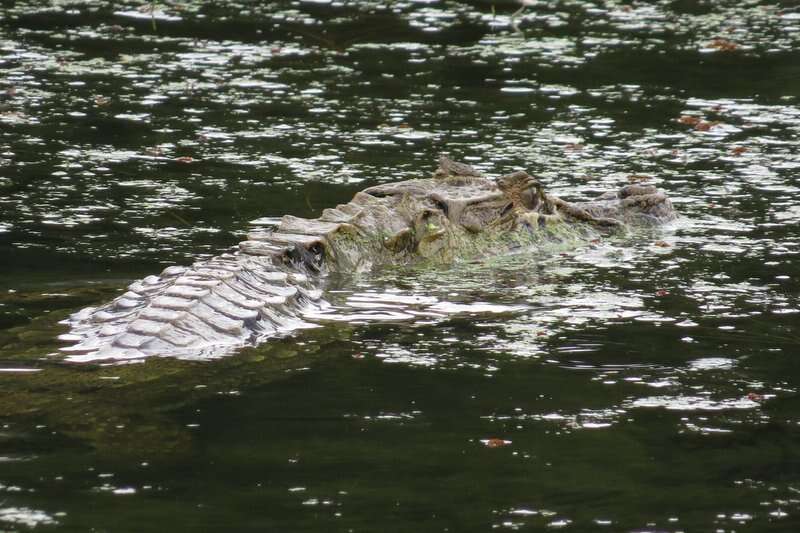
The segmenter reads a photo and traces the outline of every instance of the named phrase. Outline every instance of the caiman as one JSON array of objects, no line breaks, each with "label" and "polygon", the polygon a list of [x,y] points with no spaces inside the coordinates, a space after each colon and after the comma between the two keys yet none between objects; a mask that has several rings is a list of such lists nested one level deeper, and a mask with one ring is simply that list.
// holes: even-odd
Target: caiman
[{"label": "caiman", "polygon": [[285,215],[275,228],[254,231],[234,250],[187,267],[175,266],[131,284],[126,292],[102,307],[82,309],[65,321],[72,331],[60,338],[73,344],[62,349],[74,360],[127,359],[158,355],[193,357],[214,356],[273,337],[296,327],[304,310],[323,304],[321,289],[329,272],[358,272],[386,265],[408,264],[422,262],[443,263],[501,253],[554,241],[596,237],[600,231],[636,224],[659,224],[675,219],[675,210],[665,193],[650,185],[628,185],[587,202],[571,203],[547,193],[539,181],[522,170],[492,180],[470,166],[442,157],[433,177],[372,186],[356,194],[349,203],[326,209],[317,220]]}]

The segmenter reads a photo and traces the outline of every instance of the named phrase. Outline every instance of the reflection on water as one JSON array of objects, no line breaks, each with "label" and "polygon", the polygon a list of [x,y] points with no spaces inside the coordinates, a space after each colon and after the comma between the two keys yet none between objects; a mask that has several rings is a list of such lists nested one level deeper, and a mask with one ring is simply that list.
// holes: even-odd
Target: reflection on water
[{"label": "reflection on water", "polygon": [[[533,3],[462,1],[130,2],[15,2],[0,9],[0,379],[5,394],[0,403],[0,527],[63,526],[70,530],[111,529],[122,520],[153,531],[166,519],[205,528],[304,530],[461,530],[559,528],[578,531],[796,530],[800,508],[797,460],[798,232],[798,116],[796,52],[800,43],[800,13],[792,3],[578,0]],[[251,220],[268,225],[284,213],[311,217],[368,185],[426,175],[442,150],[494,175],[523,167],[567,199],[586,199],[621,185],[646,179],[668,190],[682,216],[673,226],[440,268],[396,269],[328,281],[330,306],[304,317],[319,327],[208,363],[170,360],[96,367],[63,365],[57,350],[58,321],[73,310],[110,300],[133,279],[219,253],[243,238]]]},{"label": "reflection on water", "polygon": [[58,523],[55,519],[46,513],[36,510],[25,508],[8,507],[6,508],[0,508],[0,522],[10,525],[33,527],[41,525],[52,525]]}]

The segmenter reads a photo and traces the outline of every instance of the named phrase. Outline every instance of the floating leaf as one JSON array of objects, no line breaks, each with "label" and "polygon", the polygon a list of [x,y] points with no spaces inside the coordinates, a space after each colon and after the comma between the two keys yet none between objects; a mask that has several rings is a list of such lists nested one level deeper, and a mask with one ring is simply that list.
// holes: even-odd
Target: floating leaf
[{"label": "floating leaf", "polygon": [[719,124],[719,122],[713,121],[701,121],[694,125],[694,129],[697,131],[708,131]]},{"label": "floating leaf", "polygon": [[739,49],[739,45],[734,42],[724,39],[720,38],[716,38],[706,45],[708,48],[712,48],[724,52],[729,52],[734,51]]},{"label": "floating leaf", "polygon": [[497,438],[491,438],[487,439],[480,440],[484,445],[489,448],[497,448],[504,447],[510,445],[513,441]]}]

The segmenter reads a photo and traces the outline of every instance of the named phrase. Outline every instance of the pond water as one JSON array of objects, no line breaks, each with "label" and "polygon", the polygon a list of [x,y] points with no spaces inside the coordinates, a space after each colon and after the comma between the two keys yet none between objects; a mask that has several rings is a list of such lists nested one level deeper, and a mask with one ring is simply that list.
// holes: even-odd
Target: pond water
[{"label": "pond water", "polygon": [[[575,531],[796,531],[800,529],[800,301],[800,194],[800,11],[793,2],[722,0],[562,0],[531,2],[406,0],[231,2],[16,0],[0,9],[0,530],[131,531],[468,531],[561,529]],[[525,168],[565,199],[584,199],[645,177],[669,193],[682,217],[666,227],[618,234],[565,249],[537,250],[442,268],[392,269],[332,281],[330,312],[307,318],[313,327],[217,360],[156,358],[132,363],[70,364],[58,350],[59,321],[73,311],[110,300],[137,278],[220,253],[242,240],[254,220],[286,214],[312,217],[370,185],[429,175],[442,151],[494,175]]]}]

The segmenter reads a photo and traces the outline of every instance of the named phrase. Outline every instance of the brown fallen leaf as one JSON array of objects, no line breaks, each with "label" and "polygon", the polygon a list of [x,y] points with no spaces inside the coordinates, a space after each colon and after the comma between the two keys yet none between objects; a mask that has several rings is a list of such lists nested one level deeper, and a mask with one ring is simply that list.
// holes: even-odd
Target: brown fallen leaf
[{"label": "brown fallen leaf", "polygon": [[709,122],[701,121],[694,126],[695,131],[707,131],[711,129],[711,125]]},{"label": "brown fallen leaf", "polygon": [[694,126],[700,122],[701,122],[701,118],[699,117],[688,115],[683,115],[677,119],[677,122],[686,125]]},{"label": "brown fallen leaf", "polygon": [[731,153],[734,155],[740,155],[746,152],[747,152],[747,148],[742,146],[738,146],[731,149]]},{"label": "brown fallen leaf", "polygon": [[665,241],[661,240],[655,241],[654,245],[660,247],[664,248],[671,247],[671,245]]},{"label": "brown fallen leaf", "polygon": [[720,124],[719,122],[715,121],[700,121],[694,126],[694,130],[699,131],[708,131],[714,127]]},{"label": "brown fallen leaf", "polygon": [[491,448],[498,448],[510,445],[513,441],[497,438],[491,438],[482,440],[481,441],[486,447]]},{"label": "brown fallen leaf", "polygon": [[181,157],[174,158],[176,162],[183,163],[185,164],[192,163],[195,161],[192,157],[188,156],[181,156]]},{"label": "brown fallen leaf", "polygon": [[739,49],[739,45],[729,40],[720,38],[716,38],[706,45],[710,48],[713,48],[719,51],[725,52],[729,52],[734,51]]},{"label": "brown fallen leaf", "polygon": [[655,295],[658,297],[663,297],[669,295],[669,291],[665,289],[658,289],[657,291],[656,289]]}]

